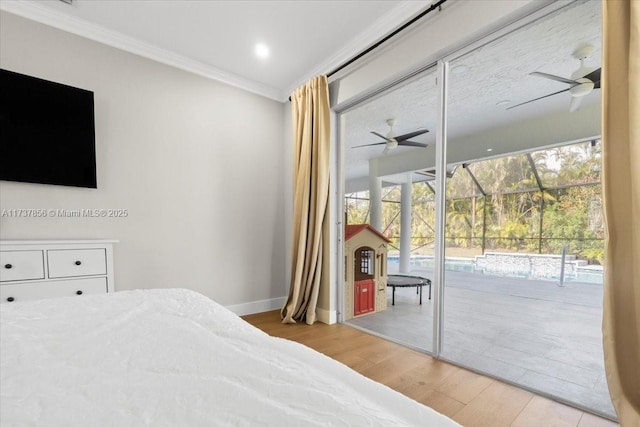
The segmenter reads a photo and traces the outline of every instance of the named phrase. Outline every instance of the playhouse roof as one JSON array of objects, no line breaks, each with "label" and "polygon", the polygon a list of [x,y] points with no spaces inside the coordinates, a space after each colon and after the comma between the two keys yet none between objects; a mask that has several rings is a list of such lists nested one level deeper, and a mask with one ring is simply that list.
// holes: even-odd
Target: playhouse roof
[{"label": "playhouse roof", "polygon": [[355,224],[351,225],[345,225],[345,242],[362,231],[366,229],[370,230],[372,232],[385,241],[390,243],[390,240],[385,236],[369,224]]}]

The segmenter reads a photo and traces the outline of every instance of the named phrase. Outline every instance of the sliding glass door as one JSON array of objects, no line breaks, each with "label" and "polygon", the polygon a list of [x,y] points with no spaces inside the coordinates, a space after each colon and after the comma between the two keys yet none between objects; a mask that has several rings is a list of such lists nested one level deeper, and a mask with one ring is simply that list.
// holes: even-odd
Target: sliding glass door
[{"label": "sliding glass door", "polygon": [[[432,286],[434,257],[435,221],[435,148],[438,113],[436,78],[436,67],[430,67],[403,81],[389,90],[381,92],[364,103],[342,114],[341,123],[345,156],[345,243],[344,247],[345,279],[341,295],[344,301],[343,318],[349,324],[428,352],[432,352],[434,303]],[[372,290],[360,278],[365,264],[359,257],[359,250],[366,245],[374,254],[373,261],[379,264],[373,268],[369,280],[373,280],[374,306],[369,310],[361,310],[359,302]]]},{"label": "sliding glass door", "polygon": [[445,270],[441,358],[609,417],[615,417],[606,386],[601,342],[603,233],[600,197],[600,2],[578,1],[448,60],[447,135],[447,174],[445,209]]},{"label": "sliding glass door", "polygon": [[344,276],[341,282],[342,320],[353,326],[430,353],[439,358],[599,414],[615,418],[605,382],[601,341],[603,232],[600,191],[600,2],[582,0],[548,7],[418,72],[340,114],[341,142],[344,155]]}]

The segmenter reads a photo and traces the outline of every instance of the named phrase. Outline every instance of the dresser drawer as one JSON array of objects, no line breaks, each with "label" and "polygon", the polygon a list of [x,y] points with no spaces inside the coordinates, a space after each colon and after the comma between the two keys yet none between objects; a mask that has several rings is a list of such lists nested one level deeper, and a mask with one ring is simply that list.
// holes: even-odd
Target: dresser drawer
[{"label": "dresser drawer", "polygon": [[103,277],[98,278],[82,279],[59,281],[40,282],[28,283],[0,285],[0,303],[40,299],[56,297],[72,296],[96,294],[103,294],[107,293],[107,279]]},{"label": "dresser drawer", "polygon": [[48,250],[47,254],[49,278],[59,278],[98,275],[106,274],[107,270],[106,263],[106,253],[105,249],[74,249],[72,250]]},{"label": "dresser drawer", "polygon": [[37,279],[44,279],[44,270],[43,251],[36,250],[32,251],[0,251],[0,281],[4,282],[11,281]]}]

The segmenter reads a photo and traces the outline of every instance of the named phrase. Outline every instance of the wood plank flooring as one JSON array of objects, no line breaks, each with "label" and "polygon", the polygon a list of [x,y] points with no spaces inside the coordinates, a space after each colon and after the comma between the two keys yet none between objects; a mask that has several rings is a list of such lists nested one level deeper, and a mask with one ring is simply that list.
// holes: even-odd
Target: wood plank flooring
[{"label": "wood plank flooring", "polygon": [[556,426],[579,427],[612,427],[618,424],[498,381],[434,359],[427,355],[348,326],[339,324],[329,325],[317,323],[312,326],[302,324],[286,325],[281,323],[278,310],[242,317],[248,322],[271,335],[302,343],[348,366],[373,380],[380,382],[450,417],[466,427],[492,427],[508,426],[519,427]]}]

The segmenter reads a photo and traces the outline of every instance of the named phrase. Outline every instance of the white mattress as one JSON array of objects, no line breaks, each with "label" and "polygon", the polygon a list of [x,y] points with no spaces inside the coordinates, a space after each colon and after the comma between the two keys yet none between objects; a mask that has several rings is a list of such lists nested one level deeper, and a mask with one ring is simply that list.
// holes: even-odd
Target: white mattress
[{"label": "white mattress", "polygon": [[107,295],[52,299],[0,305],[0,395],[0,425],[5,426],[29,425],[48,426],[152,426],[271,425],[283,426],[336,425],[350,426],[385,425],[453,426],[457,424],[437,412],[361,375],[347,367],[303,345],[266,335],[220,305],[197,293],[182,289],[119,292]]}]

